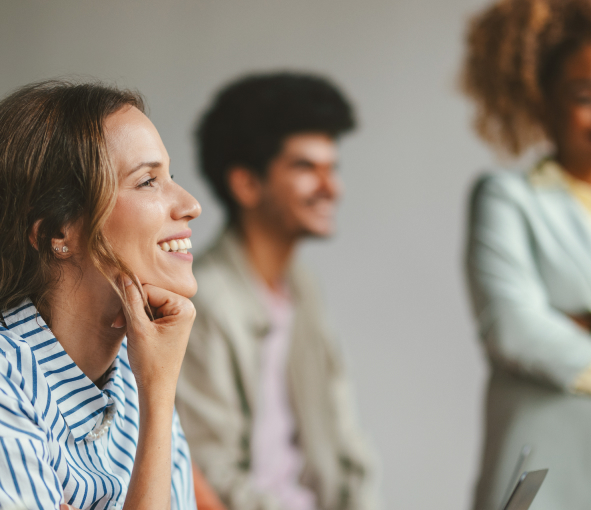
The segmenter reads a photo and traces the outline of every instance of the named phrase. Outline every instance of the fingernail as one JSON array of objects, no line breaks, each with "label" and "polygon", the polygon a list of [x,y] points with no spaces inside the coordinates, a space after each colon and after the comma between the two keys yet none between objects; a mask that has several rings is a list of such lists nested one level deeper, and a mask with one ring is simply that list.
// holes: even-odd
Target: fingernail
[{"label": "fingernail", "polygon": [[130,287],[128,286],[132,285],[132,281],[128,276],[124,276],[123,280],[125,288],[126,287]]}]

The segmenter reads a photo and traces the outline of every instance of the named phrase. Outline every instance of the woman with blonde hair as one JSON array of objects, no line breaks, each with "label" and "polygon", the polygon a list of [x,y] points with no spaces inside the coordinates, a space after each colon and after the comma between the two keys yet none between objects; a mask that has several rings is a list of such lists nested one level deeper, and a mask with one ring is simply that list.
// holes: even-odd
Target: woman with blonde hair
[{"label": "woman with blonde hair", "polygon": [[486,406],[486,429],[480,477],[473,507],[478,510],[499,509],[511,480],[520,451],[525,444],[532,447],[525,469],[549,468],[549,473],[531,509],[587,509],[591,501],[591,270],[591,2],[587,0],[501,0],[474,18],[470,26],[463,79],[465,91],[475,102],[477,110],[475,127],[480,136],[503,154],[516,156],[535,146],[552,146],[550,153],[526,173],[502,171],[483,176],[476,184],[471,198],[467,267],[473,307],[491,367]]},{"label": "woman with blonde hair", "polygon": [[21,88],[0,102],[0,508],[53,509],[65,504],[80,509],[195,509],[189,451],[174,408],[175,386],[195,313],[189,298],[197,290],[191,267],[189,222],[201,213],[198,202],[171,179],[169,157],[155,128],[145,115],[141,96],[94,83],[45,82]]}]

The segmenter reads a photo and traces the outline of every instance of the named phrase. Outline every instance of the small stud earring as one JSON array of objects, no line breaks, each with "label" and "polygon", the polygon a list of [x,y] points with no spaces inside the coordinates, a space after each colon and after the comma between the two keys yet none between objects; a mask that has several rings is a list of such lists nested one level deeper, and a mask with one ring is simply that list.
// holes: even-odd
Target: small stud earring
[{"label": "small stud earring", "polygon": [[54,249],[55,252],[58,252],[59,251],[59,247],[55,246]]},{"label": "small stud earring", "polygon": [[69,251],[68,247],[64,245],[62,249],[63,254],[64,253],[67,253]]}]

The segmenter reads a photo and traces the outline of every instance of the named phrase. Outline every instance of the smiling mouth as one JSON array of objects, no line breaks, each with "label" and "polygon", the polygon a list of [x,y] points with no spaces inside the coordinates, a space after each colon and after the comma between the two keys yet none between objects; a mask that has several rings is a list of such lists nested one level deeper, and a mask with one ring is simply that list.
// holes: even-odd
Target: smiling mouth
[{"label": "smiling mouth", "polygon": [[189,238],[181,239],[172,240],[168,242],[163,242],[158,244],[162,251],[168,252],[179,253],[187,253],[187,250],[192,248],[191,242]]}]

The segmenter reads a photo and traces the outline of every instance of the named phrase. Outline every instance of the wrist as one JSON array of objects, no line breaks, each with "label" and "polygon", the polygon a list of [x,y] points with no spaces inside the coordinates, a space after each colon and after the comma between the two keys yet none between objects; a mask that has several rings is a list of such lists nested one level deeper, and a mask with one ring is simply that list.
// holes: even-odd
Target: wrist
[{"label": "wrist", "polygon": [[138,396],[140,415],[145,414],[150,416],[155,415],[167,414],[172,413],[174,407],[175,395],[175,391],[161,386],[149,388],[138,387]]}]

